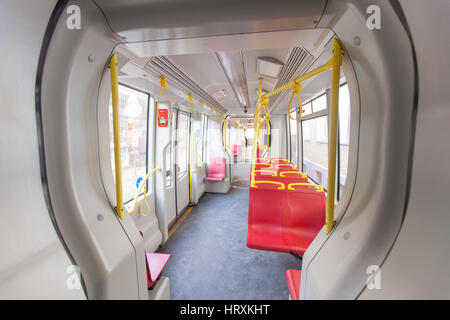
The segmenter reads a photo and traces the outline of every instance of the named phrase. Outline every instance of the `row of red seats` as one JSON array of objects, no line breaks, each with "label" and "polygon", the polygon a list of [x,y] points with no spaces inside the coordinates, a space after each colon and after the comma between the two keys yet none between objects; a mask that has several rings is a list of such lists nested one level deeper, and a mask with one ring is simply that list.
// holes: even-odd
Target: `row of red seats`
[{"label": "row of red seats", "polygon": [[325,194],[322,187],[309,184],[306,175],[297,171],[297,168],[284,159],[258,159],[252,166],[253,183],[250,187],[247,244],[249,248],[281,252],[290,252],[295,254],[302,255],[324,224],[325,220]]},{"label": "row of red seats", "polygon": [[[303,255],[308,247],[325,223],[325,193],[323,187],[308,183],[307,175],[298,171],[287,159],[256,158],[256,162],[252,164],[251,178],[253,178],[249,193],[249,208],[247,242],[247,247],[255,249],[291,253]],[[301,270],[288,270],[286,274],[291,299],[298,299]]]}]

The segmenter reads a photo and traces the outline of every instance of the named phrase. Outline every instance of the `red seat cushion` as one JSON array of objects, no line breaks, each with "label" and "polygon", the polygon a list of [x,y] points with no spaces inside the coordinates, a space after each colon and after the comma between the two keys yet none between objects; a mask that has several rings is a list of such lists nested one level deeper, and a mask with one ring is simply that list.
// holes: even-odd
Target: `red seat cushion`
[{"label": "red seat cushion", "polygon": [[147,278],[148,286],[149,288],[153,286],[156,282],[168,260],[170,259],[171,255],[172,254],[166,254],[154,253],[146,252],[146,260]]},{"label": "red seat cushion", "polygon": [[286,273],[286,279],[289,292],[290,296],[292,300],[299,300],[300,292],[301,270],[289,269]]},{"label": "red seat cushion", "polygon": [[226,161],[224,157],[214,157],[216,158],[211,158],[208,164],[209,171],[208,175],[205,179],[209,181],[221,181],[224,179],[225,175],[225,161]]},{"label": "red seat cushion", "polygon": [[239,154],[239,145],[235,144],[236,145],[232,145],[232,152],[234,156],[238,156]]},{"label": "red seat cushion", "polygon": [[263,184],[256,184],[257,188],[250,187],[249,196],[249,208],[247,242],[247,247],[255,249],[282,252],[291,252],[302,255],[306,250],[312,241],[324,224],[325,208],[325,203],[324,192],[317,192],[315,188],[301,186],[296,186],[294,191],[288,190],[278,190],[278,185],[262,183]]}]

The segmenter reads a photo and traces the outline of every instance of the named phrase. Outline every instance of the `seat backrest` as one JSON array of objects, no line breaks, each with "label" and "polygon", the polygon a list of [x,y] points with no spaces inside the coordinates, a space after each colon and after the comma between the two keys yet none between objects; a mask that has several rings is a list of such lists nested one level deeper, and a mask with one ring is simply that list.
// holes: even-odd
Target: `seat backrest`
[{"label": "seat backrest", "polygon": [[278,186],[273,184],[258,184],[256,188],[249,187],[249,211],[248,224],[254,228],[258,228],[258,225],[270,225],[272,229],[277,228],[281,230],[283,218],[283,213],[286,209],[286,190],[277,190]]},{"label": "seat backrest", "polygon": [[239,154],[239,145],[235,144],[233,145],[232,146],[232,151],[233,155],[238,156]]},{"label": "seat backrest", "polygon": [[323,226],[325,222],[325,192],[318,192],[316,188],[301,186],[296,186],[294,190],[286,190],[286,204],[288,211],[283,222],[283,227],[291,229],[301,227],[302,232],[310,233],[310,235],[313,239]]},{"label": "seat backrest", "polygon": [[209,175],[225,175],[225,164],[226,162],[225,157],[211,157],[208,165],[209,171]]}]

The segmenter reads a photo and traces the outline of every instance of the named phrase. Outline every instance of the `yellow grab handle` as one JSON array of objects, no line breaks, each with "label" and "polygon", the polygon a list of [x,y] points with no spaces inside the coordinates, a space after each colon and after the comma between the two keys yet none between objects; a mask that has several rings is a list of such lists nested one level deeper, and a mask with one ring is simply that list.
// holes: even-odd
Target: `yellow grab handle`
[{"label": "yellow grab handle", "polygon": [[251,173],[253,174],[257,172],[266,173],[271,173],[272,175],[272,177],[277,177],[277,173],[275,171],[267,170],[255,170]]},{"label": "yellow grab handle", "polygon": [[141,192],[144,187],[145,183],[152,174],[158,171],[158,173],[162,169],[158,167],[150,171],[145,177],[142,181],[139,187],[133,202],[133,205],[129,213],[132,214],[135,212],[137,204],[138,199]]},{"label": "yellow grab handle", "polygon": [[272,164],[270,163],[254,163],[254,165],[266,165],[272,167]]},{"label": "yellow grab handle", "polygon": [[286,159],[280,158],[274,158],[269,160],[273,163],[275,161],[286,161],[288,165],[289,163],[290,165],[290,161]]},{"label": "yellow grab handle", "polygon": [[163,89],[165,89],[169,102],[171,110],[168,119],[169,121],[172,117],[173,111],[173,107],[172,103],[167,87],[167,83],[165,78],[164,75],[160,75],[161,80],[160,83],[161,88],[160,91],[156,106],[157,115],[159,115],[159,105]]},{"label": "yellow grab handle", "polygon": [[144,201],[143,200],[140,205],[139,207],[139,211],[142,217],[143,216],[148,216],[148,214],[145,214],[142,209],[143,205],[143,202],[145,202],[146,205],[148,209],[149,214],[151,210],[149,203],[148,203],[146,195],[147,191],[146,186],[144,186]]},{"label": "yellow grab handle", "polygon": [[262,161],[260,160],[264,161],[267,160],[269,165],[270,163],[270,159],[262,158],[256,158],[255,161]]},{"label": "yellow grab handle", "polygon": [[287,189],[291,191],[292,191],[296,190],[292,187],[295,186],[305,186],[318,188],[319,189],[315,191],[318,192],[324,192],[324,190],[323,186],[318,185],[314,184],[304,183],[292,183],[290,184],[289,184]]},{"label": "yellow grab handle", "polygon": [[[298,120],[300,117],[302,113],[302,104],[300,96],[301,86],[299,83],[296,83],[292,89],[292,93],[293,92],[290,98],[288,105],[288,114],[291,120]],[[298,99],[299,105],[299,110],[298,114],[296,118],[293,118],[291,115],[290,108],[291,110],[291,105],[294,95],[296,95]]]},{"label": "yellow grab handle", "polygon": [[301,178],[307,178],[307,174],[302,172],[294,171],[282,171],[284,172],[280,172],[279,175],[281,177],[285,177],[285,174],[291,173],[294,174],[298,174],[302,176]]},{"label": "yellow grab handle", "polygon": [[267,184],[272,184],[279,185],[281,186],[276,189],[280,190],[284,190],[285,188],[285,187],[284,183],[280,182],[272,181],[255,181],[254,180],[253,185],[250,186],[253,188],[259,188],[255,185],[258,184],[262,184],[266,183]]},{"label": "yellow grab handle", "polygon": [[283,164],[275,164],[275,168],[277,169],[281,166],[288,166],[295,170],[297,170],[297,167],[295,165],[289,164],[285,164],[281,163]]}]

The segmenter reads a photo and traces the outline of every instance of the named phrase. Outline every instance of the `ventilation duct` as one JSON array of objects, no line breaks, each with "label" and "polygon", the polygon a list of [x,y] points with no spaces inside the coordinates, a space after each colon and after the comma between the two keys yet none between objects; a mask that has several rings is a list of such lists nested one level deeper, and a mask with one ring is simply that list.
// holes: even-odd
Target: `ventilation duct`
[{"label": "ventilation duct", "polygon": [[232,89],[239,103],[242,108],[250,107],[249,102],[249,98],[248,94],[247,83],[245,73],[244,64],[242,51],[238,51],[228,52],[220,51],[222,52],[216,52],[216,54]]},{"label": "ventilation duct", "polygon": [[225,108],[216,100],[185,74],[170,58],[163,56],[155,56],[144,66],[150,73],[159,78],[161,74],[166,77],[167,81],[186,93],[190,92],[193,96],[199,100],[203,100],[206,105],[210,106],[223,113],[226,113],[227,109]]},{"label": "ventilation duct", "polygon": [[[291,52],[286,63],[281,70],[280,75],[276,84],[274,88],[278,88],[286,84],[295,78],[305,73],[313,62],[315,57],[308,52],[308,51],[301,47],[294,47]],[[279,103],[284,99],[285,95],[289,93],[289,90],[285,90],[281,92],[272,96],[269,100],[269,107],[271,110]]]}]

